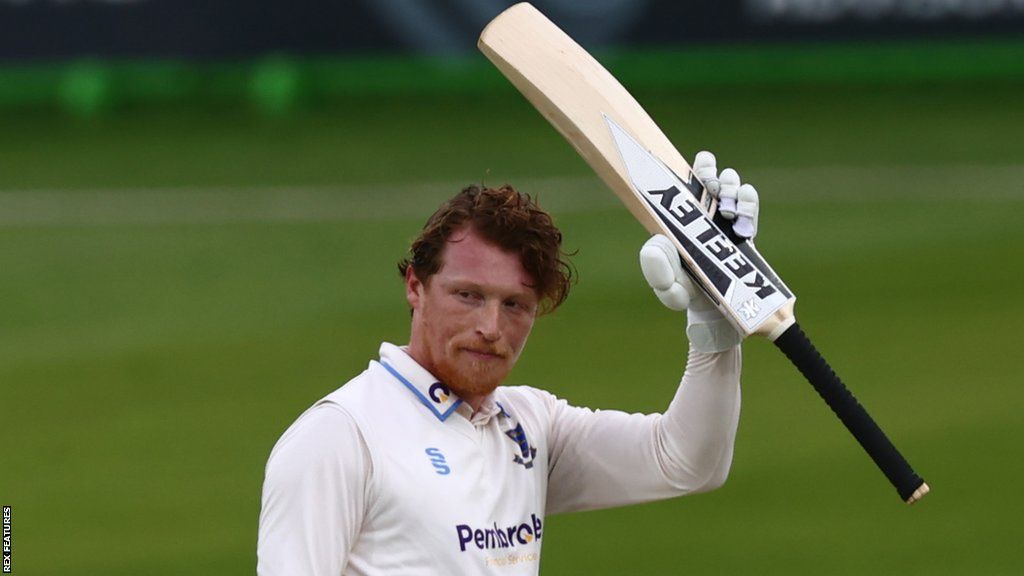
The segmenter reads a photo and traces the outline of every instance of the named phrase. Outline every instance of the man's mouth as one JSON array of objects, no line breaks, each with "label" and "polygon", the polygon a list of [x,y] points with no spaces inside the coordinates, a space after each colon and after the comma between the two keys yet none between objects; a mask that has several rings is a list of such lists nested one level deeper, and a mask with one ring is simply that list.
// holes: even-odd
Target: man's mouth
[{"label": "man's mouth", "polygon": [[499,360],[504,359],[504,355],[494,350],[470,348],[463,348],[464,351],[479,359],[486,360]]}]

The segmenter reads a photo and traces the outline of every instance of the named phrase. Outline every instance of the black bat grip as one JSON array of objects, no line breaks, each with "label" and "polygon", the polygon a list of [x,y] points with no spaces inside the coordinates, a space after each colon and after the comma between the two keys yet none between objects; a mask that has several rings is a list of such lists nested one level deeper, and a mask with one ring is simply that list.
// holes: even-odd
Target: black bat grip
[{"label": "black bat grip", "polygon": [[794,323],[773,342],[794,364],[843,423],[896,489],[900,497],[906,502],[925,481],[916,474],[909,464],[863,407],[846,387],[806,336],[798,324]]}]

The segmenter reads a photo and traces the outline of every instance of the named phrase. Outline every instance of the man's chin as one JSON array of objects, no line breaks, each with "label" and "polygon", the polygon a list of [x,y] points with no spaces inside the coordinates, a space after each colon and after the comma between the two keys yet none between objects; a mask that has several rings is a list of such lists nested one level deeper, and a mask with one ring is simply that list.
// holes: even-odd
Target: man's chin
[{"label": "man's chin", "polygon": [[473,383],[475,384],[464,386],[458,386],[448,385],[449,389],[460,398],[468,400],[471,399],[484,397],[492,393],[501,383]]},{"label": "man's chin", "polygon": [[485,396],[491,393],[501,384],[508,372],[507,370],[497,370],[493,368],[480,370],[441,370],[439,376],[451,392],[462,398]]}]

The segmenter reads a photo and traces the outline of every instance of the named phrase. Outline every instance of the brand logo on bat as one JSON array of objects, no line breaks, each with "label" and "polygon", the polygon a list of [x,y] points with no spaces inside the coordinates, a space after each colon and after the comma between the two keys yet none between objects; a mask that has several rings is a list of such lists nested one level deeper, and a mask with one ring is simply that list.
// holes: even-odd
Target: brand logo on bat
[{"label": "brand logo on bat", "polygon": [[746,301],[741,305],[740,310],[743,315],[748,318],[755,318],[760,309],[760,307],[755,299],[751,299]]},{"label": "brand logo on bat", "polygon": [[648,206],[661,223],[665,232],[675,238],[707,281],[705,287],[730,309],[738,322],[750,333],[788,300],[788,295],[782,293],[762,271],[767,266],[744,255],[700,207],[700,194],[704,190],[694,175],[685,183],[673,172],[643,147],[627,132],[606,116],[605,118],[637,194]]},{"label": "brand logo on bat", "polygon": [[[757,297],[763,299],[777,291],[738,251],[732,243],[692,200],[685,199],[681,202],[674,202],[681,192],[679,188],[673,186],[662,190],[644,190],[648,204],[660,206],[675,218],[660,218],[681,234],[675,234],[700,267],[723,296],[727,294],[733,282],[733,277],[743,279],[745,285],[756,290]],[[714,261],[717,260],[732,272],[732,277],[724,272]],[[709,259],[705,252],[696,248],[701,245],[715,257]],[[691,177],[691,182],[683,185],[689,189],[695,179]],[[651,198],[657,198],[656,202]]]}]

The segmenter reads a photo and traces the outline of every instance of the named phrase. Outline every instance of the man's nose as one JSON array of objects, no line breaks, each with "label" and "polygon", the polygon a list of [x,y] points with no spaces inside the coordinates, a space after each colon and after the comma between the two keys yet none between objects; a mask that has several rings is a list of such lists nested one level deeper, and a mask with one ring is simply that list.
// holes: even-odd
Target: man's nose
[{"label": "man's nose", "polygon": [[477,332],[487,341],[492,342],[497,341],[500,337],[500,319],[501,307],[500,302],[490,301],[485,304],[480,310],[478,318]]}]

